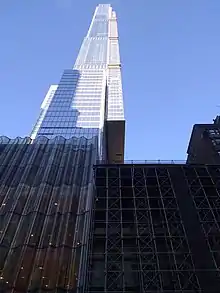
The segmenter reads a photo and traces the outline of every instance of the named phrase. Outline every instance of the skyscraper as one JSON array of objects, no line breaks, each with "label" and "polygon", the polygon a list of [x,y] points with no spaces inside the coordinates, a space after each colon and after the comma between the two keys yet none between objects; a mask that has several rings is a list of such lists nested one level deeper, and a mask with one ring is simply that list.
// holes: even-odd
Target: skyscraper
[{"label": "skyscraper", "polygon": [[89,242],[89,234],[92,216],[92,205],[94,198],[94,191],[93,166],[99,160],[113,163],[123,162],[124,156],[124,131],[125,125],[122,93],[121,76],[116,15],[110,5],[99,5],[96,9],[90,28],[84,40],[77,59],[73,69],[65,70],[58,85],[51,86],[41,106],[41,112],[38,120],[29,138],[11,140],[6,137],[0,137],[0,292],[14,293],[18,292],[59,292],[84,293],[87,265]]},{"label": "skyscraper", "polygon": [[[187,164],[164,163],[159,165],[152,162],[148,164],[113,164],[123,162],[124,134],[124,122],[116,16],[109,5],[98,5],[88,33],[85,38],[74,68],[65,71],[59,84],[51,86],[42,105],[42,111],[30,137],[11,139],[0,136],[0,293],[23,293],[32,292],[71,293],[124,292],[137,293],[219,293],[220,283],[220,239],[219,235],[220,217],[220,165],[203,165],[198,161]],[[198,158],[202,158],[202,151],[197,146],[200,138],[208,139],[209,151],[219,152],[219,116],[210,128],[203,125],[193,135],[189,154],[199,154]],[[108,164],[96,164],[99,159],[103,159]],[[210,152],[211,159],[214,152]]]},{"label": "skyscraper", "polygon": [[[57,136],[63,136],[64,138],[77,137],[81,137],[90,138],[96,136],[98,139],[99,159],[111,161],[122,162],[124,157],[124,130],[125,126],[121,77],[121,68],[119,52],[118,35],[116,14],[109,4],[98,5],[95,11],[90,27],[86,36],[83,41],[81,48],[73,69],[65,70],[58,85],[52,85],[49,90],[41,106],[41,112],[38,120],[31,134],[31,138],[35,139],[37,136],[45,136],[48,138],[53,138]],[[108,146],[111,140],[111,148]]]}]

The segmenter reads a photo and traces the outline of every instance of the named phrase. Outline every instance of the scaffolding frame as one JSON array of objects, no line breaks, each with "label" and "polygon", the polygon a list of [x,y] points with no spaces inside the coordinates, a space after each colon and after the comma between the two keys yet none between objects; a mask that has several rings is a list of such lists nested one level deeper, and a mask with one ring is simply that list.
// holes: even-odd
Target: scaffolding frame
[{"label": "scaffolding frame", "polygon": [[[119,165],[117,166],[97,166],[94,171],[96,186],[96,191],[93,211],[94,213],[93,226],[90,239],[92,243],[89,255],[89,268],[87,292],[92,293],[99,292],[141,292],[145,293],[162,292],[179,292],[183,293],[203,292],[197,274],[192,254],[178,205],[177,195],[174,189],[170,172],[172,166],[128,165]],[[174,166],[182,170],[183,166]]]},{"label": "scaffolding frame", "polygon": [[189,188],[199,220],[204,237],[208,245],[213,261],[217,275],[220,277],[220,166],[216,165],[211,166],[206,166],[198,168],[192,168],[190,176],[188,176],[188,180]]}]

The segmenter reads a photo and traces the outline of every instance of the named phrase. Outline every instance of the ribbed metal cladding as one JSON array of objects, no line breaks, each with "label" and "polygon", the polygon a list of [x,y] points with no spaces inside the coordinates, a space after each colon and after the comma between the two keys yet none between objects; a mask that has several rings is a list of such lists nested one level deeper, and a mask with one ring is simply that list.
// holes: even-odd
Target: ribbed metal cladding
[{"label": "ribbed metal cladding", "polygon": [[69,140],[59,137],[52,140],[42,137],[33,141],[28,138],[11,140],[3,136],[0,140],[0,292],[26,292],[31,291],[40,292],[44,291],[57,292],[74,292],[83,290],[83,276],[79,273],[85,270],[87,250],[87,239],[90,217],[90,209],[93,191],[93,180],[92,167],[96,160],[97,152],[97,139],[73,138]]}]

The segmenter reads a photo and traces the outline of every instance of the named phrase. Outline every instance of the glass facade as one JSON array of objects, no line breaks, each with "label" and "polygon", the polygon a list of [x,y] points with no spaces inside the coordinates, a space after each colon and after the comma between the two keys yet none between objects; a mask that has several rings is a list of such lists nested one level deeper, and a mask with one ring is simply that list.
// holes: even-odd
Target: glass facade
[{"label": "glass facade", "polygon": [[88,239],[88,231],[91,215],[90,209],[93,196],[93,168],[97,155],[97,136],[90,139],[73,137],[69,140],[59,136],[52,140],[42,136],[32,140],[27,137],[23,139],[10,139],[6,137],[0,137],[0,293],[48,292],[54,293],[63,292],[83,292],[85,269],[87,261]]},{"label": "glass facade", "polygon": [[31,134],[31,138],[34,139],[39,136],[45,136],[49,138],[53,138],[57,136],[62,136],[67,139],[74,137],[84,137],[89,139],[95,136],[99,137],[99,155],[103,158],[104,154],[103,145],[103,141],[104,125],[106,120],[124,120],[123,99],[122,94],[121,75],[116,15],[109,4],[97,6],[90,27],[86,36],[83,41],[82,45],[73,69],[65,70],[58,85],[52,85],[49,90],[41,107],[41,111],[40,116]]}]

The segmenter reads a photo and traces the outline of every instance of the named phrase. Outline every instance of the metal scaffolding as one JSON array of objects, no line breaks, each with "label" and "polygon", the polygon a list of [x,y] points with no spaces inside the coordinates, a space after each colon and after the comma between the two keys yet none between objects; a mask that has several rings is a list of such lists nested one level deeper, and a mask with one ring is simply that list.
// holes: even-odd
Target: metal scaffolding
[{"label": "metal scaffolding", "polygon": [[213,260],[215,269],[218,275],[220,276],[220,166],[211,166],[207,167],[194,168],[190,170],[190,176],[186,174],[189,187],[190,191],[199,220],[200,224],[205,240],[207,244]]},{"label": "metal scaffolding", "polygon": [[[191,248],[191,238],[187,224],[183,223],[182,214],[186,215],[187,211],[179,199],[180,195],[174,185],[174,181],[180,188],[184,185],[187,192],[193,188],[192,183],[186,181],[184,175],[188,169],[193,170],[197,168],[182,165],[176,166],[120,165],[116,166],[99,166],[95,167],[96,198],[94,202],[94,218],[90,241],[91,245],[89,257],[89,270],[87,292],[91,293],[100,292],[152,292],[179,292],[183,293],[208,292],[199,279],[200,275],[195,264],[196,259]],[[176,180],[175,176],[177,172],[181,172]],[[193,210],[193,203],[191,199],[191,207]],[[217,267],[215,272],[220,271]],[[220,249],[218,244],[218,254]]]}]

